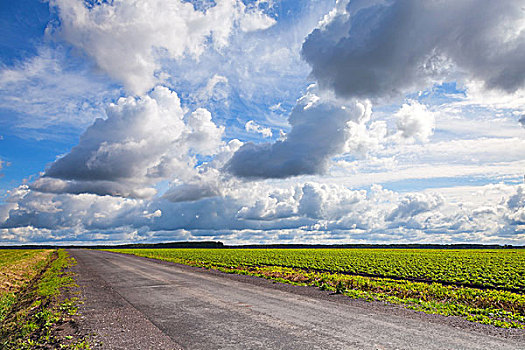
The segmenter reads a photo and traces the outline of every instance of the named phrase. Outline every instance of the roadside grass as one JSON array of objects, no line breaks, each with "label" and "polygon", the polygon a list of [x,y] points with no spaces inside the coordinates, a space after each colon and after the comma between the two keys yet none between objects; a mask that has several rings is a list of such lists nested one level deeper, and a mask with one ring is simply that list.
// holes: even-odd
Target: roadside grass
[{"label": "roadside grass", "polygon": [[257,276],[283,283],[288,283],[298,285],[314,286],[353,298],[397,304],[407,308],[431,314],[438,314],[446,316],[458,316],[470,321],[505,328],[525,328],[525,295],[511,291],[443,284],[436,282],[421,282],[380,277],[371,277],[332,272],[278,266],[230,265],[211,263],[203,259],[199,261],[183,259],[166,253],[158,254],[153,250],[112,250],[117,252],[137,255],[194,266],[217,270],[228,273]]},{"label": "roadside grass", "polygon": [[89,349],[89,343],[84,339],[60,334],[59,327],[68,323],[77,312],[77,298],[73,297],[69,298],[65,296],[71,288],[75,286],[74,280],[71,273],[64,270],[74,264],[74,259],[70,258],[64,250],[57,250],[47,255],[46,259],[38,264],[40,268],[34,277],[22,288],[17,292],[9,296],[10,300],[4,309],[4,315],[1,321],[0,340],[0,349],[48,349],[52,348],[65,349]]},{"label": "roadside grass", "polygon": [[402,305],[407,308],[431,314],[438,314],[446,316],[458,316],[474,322],[492,325],[503,328],[525,328],[525,296],[507,291],[489,290],[482,290],[473,288],[443,285],[439,283],[428,283],[394,280],[386,278],[375,278],[332,273],[322,273],[290,268],[276,267],[243,267],[227,268],[207,265],[201,267],[216,269],[223,272],[256,276],[280,282],[306,286],[316,286],[323,290],[331,291],[337,294],[342,294],[352,298],[392,303]]},{"label": "roadside grass", "polygon": [[0,250],[0,322],[5,318],[9,309],[16,299],[16,294],[40,272],[45,265],[49,256],[53,250],[5,250]]}]

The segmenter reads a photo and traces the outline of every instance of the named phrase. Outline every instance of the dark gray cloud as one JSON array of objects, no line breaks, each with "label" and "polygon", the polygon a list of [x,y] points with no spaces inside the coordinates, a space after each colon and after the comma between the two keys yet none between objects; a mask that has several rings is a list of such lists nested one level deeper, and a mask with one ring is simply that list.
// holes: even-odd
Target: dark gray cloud
[{"label": "dark gray cloud", "polygon": [[523,127],[525,128],[525,115],[524,115],[520,117],[519,122],[522,126]]},{"label": "dark gray cloud", "polygon": [[320,174],[327,170],[330,158],[343,152],[349,136],[348,125],[350,121],[359,122],[367,118],[367,106],[354,102],[347,105],[342,105],[338,102],[327,99],[323,99],[311,92],[309,92],[298,101],[289,118],[292,129],[286,136],[285,140],[269,143],[258,144],[248,143],[244,145],[237,151],[226,165],[226,169],[236,176],[248,178],[280,178],[308,174]]},{"label": "dark gray cloud", "polygon": [[525,84],[525,34],[523,30],[524,4],[523,0],[478,1],[474,0],[462,1],[453,0],[431,1],[410,0],[398,1],[388,1],[352,0],[339,2],[339,9],[319,28],[313,31],[306,39],[302,48],[302,56],[312,67],[312,75],[322,88],[333,90],[338,96],[373,98],[390,97],[424,87],[431,83],[454,75],[453,80],[463,77],[483,81],[487,88],[513,92]]},{"label": "dark gray cloud", "polygon": [[62,193],[77,194],[89,193],[103,196],[104,195],[138,198],[149,198],[155,194],[155,189],[148,187],[132,186],[126,182],[120,183],[116,181],[98,180],[99,181],[83,180],[65,180],[47,177],[43,177],[36,180],[30,187],[33,190],[45,193],[53,193],[58,194]]},{"label": "dark gray cloud", "polygon": [[221,188],[219,183],[213,182],[197,181],[193,183],[186,183],[171,187],[162,197],[163,198],[173,202],[180,202],[195,201],[204,198],[217,196],[221,194]]}]

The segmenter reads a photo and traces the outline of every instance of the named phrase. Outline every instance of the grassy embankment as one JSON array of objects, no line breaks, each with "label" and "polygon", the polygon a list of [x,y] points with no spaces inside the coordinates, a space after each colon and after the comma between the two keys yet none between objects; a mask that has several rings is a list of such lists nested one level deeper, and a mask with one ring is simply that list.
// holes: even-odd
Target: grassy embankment
[{"label": "grassy embankment", "polygon": [[239,274],[253,275],[286,283],[315,286],[354,298],[398,304],[411,309],[428,313],[462,317],[470,321],[506,328],[525,328],[525,251],[509,250],[403,250],[381,249],[123,249],[114,251]]},{"label": "grassy embankment", "polygon": [[62,250],[0,250],[0,349],[44,349],[51,348],[74,349],[89,349],[88,343],[83,339],[78,339],[68,334],[59,334],[58,327],[70,321],[71,316],[76,313],[76,298],[65,298],[64,293],[75,284],[71,274],[63,271],[75,262]]}]

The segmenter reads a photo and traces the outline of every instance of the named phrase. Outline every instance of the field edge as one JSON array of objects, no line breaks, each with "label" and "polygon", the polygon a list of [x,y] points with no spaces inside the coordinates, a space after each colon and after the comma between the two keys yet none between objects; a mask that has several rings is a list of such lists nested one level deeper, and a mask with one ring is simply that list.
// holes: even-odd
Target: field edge
[{"label": "field edge", "polygon": [[33,279],[15,294],[14,299],[1,323],[0,338],[0,349],[17,349],[58,348],[65,349],[90,349],[89,340],[84,336],[76,333],[75,319],[79,301],[74,290],[76,286],[69,268],[75,264],[75,260],[69,256],[65,250],[61,249],[51,252],[44,265]]},{"label": "field edge", "polygon": [[302,269],[277,266],[224,266],[202,261],[196,261],[149,254],[132,249],[104,249],[112,252],[128,254],[202,268],[215,270],[230,274],[248,275],[272,280],[277,282],[305,286],[313,286],[352,298],[368,301],[377,301],[399,305],[405,308],[426,313],[447,316],[457,316],[472,322],[495,326],[501,328],[525,328],[525,296],[507,291],[489,290],[481,290],[475,288],[443,285],[439,283],[425,283],[390,279],[348,275],[335,272],[319,272]]}]

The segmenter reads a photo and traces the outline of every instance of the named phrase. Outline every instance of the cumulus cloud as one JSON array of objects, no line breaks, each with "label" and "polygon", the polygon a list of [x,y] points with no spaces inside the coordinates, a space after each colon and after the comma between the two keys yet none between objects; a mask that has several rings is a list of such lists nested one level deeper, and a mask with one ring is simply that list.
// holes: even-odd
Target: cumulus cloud
[{"label": "cumulus cloud", "polygon": [[275,19],[271,18],[255,8],[252,8],[244,13],[246,14],[240,18],[240,29],[245,32],[250,32],[260,30],[268,29],[276,23]]},{"label": "cumulus cloud", "polygon": [[266,138],[271,137],[272,137],[272,132],[271,128],[265,127],[258,125],[255,121],[251,120],[245,124],[245,129],[246,131],[259,134]]},{"label": "cumulus cloud", "polygon": [[[61,194],[37,192],[26,186],[21,186],[11,192],[6,204],[0,207],[0,234],[3,240],[19,242],[29,238],[46,241],[103,240],[110,241],[132,239],[158,240],[173,239],[183,233],[180,239],[222,239],[228,242],[238,242],[240,230],[246,232],[243,238],[249,240],[257,236],[262,242],[277,239],[271,232],[278,231],[287,236],[284,240],[307,239],[304,232],[311,232],[314,237],[339,241],[360,240],[370,241],[376,239],[402,242],[413,239],[433,242],[437,232],[441,241],[454,242],[463,241],[509,242],[523,239],[525,221],[524,186],[492,185],[476,188],[472,194],[476,202],[448,200],[438,193],[418,192],[402,194],[384,189],[377,185],[368,190],[356,190],[340,185],[310,181],[306,183],[273,184],[261,182],[231,186],[227,195],[196,199],[192,201],[170,201],[160,198],[149,200],[85,194]],[[38,233],[42,234],[40,238],[32,237]]]},{"label": "cumulus cloud", "polygon": [[344,152],[349,136],[349,121],[358,123],[368,119],[370,114],[370,104],[355,101],[345,104],[335,100],[318,96],[312,86],[307,93],[299,99],[291,113],[288,120],[292,127],[284,140],[273,143],[266,143],[260,144],[246,143],[235,153],[225,168],[236,176],[250,178],[283,178],[305,174],[320,174],[327,170],[331,157]]},{"label": "cumulus cloud", "polygon": [[523,2],[519,0],[506,0],[494,2],[470,1],[396,1],[340,0],[335,10],[306,39],[302,48],[302,55],[312,68],[311,74],[319,83],[320,87],[333,90],[338,96],[376,98],[397,96],[408,91],[416,91],[434,82],[443,80],[455,73],[455,79],[461,78],[483,82],[485,88],[503,90],[510,93],[524,87],[525,69],[522,63],[525,52],[525,40]]},{"label": "cumulus cloud", "polygon": [[55,161],[46,171],[43,177],[34,182],[32,188],[39,191],[54,193],[90,193],[128,197],[150,197],[156,192],[150,186],[164,179],[175,178],[183,181],[196,177],[196,155],[211,155],[216,153],[221,145],[224,128],[214,125],[209,111],[200,108],[189,114],[184,113],[177,94],[164,87],[157,87],[149,95],[139,98],[130,97],[121,99],[107,108],[107,119],[98,119],[81,135],[79,143],[69,153]]},{"label": "cumulus cloud", "polygon": [[178,0],[169,1],[157,0],[118,0],[107,2],[101,2],[90,5],[83,0],[51,0],[51,4],[57,8],[60,20],[59,35],[72,45],[82,50],[94,60],[98,66],[114,79],[123,83],[128,90],[136,94],[143,94],[157,84],[163,77],[159,73],[160,67],[159,58],[179,59],[185,55],[199,57],[210,45],[219,50],[226,46],[233,28],[238,27],[244,31],[251,31],[265,29],[273,25],[276,21],[264,14],[256,7],[247,7],[241,0],[219,0],[212,6],[202,11],[197,9],[189,2]]},{"label": "cumulus cloud", "polygon": [[415,101],[410,101],[409,103],[403,104],[399,111],[394,115],[397,119],[396,124],[401,136],[407,139],[414,139],[422,142],[426,142],[434,132],[435,122],[434,114],[428,110],[425,106]]},{"label": "cumulus cloud", "polygon": [[351,213],[363,212],[368,207],[366,201],[368,200],[366,191],[362,190],[358,191],[348,189],[342,186],[311,183],[306,183],[302,188],[302,196],[299,201],[298,212],[311,218],[320,219],[339,219]]},{"label": "cumulus cloud", "polygon": [[389,221],[393,221],[397,219],[402,219],[411,218],[421,213],[427,212],[437,208],[443,204],[444,200],[442,196],[438,194],[408,194],[401,199],[399,203],[393,211],[388,215],[387,220]]}]

